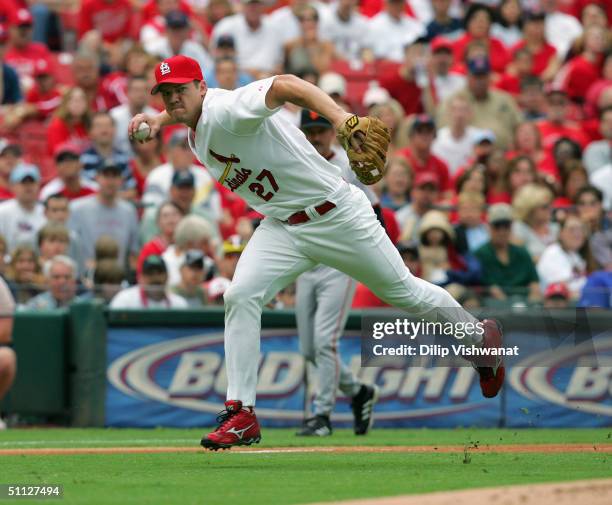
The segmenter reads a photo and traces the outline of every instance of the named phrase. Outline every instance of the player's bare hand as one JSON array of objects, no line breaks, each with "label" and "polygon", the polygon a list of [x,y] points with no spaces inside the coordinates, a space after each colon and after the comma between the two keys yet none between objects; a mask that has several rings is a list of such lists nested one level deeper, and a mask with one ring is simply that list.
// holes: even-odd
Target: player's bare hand
[{"label": "player's bare hand", "polygon": [[[161,125],[156,116],[151,115],[147,114],[136,114],[131,120],[128,126],[128,135],[131,140],[137,139],[138,142],[142,143],[147,142],[155,137],[159,131],[161,127]],[[140,127],[144,123],[149,124],[150,131],[147,138],[139,140],[137,136],[135,137],[136,132],[138,132]]]}]

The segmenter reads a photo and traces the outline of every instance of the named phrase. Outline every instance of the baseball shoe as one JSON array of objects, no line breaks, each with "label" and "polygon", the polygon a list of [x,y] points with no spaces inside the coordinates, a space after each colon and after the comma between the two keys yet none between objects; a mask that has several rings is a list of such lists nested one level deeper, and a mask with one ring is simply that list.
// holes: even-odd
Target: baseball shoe
[{"label": "baseball shoe", "polygon": [[366,435],[373,423],[373,407],[378,399],[378,387],[374,385],[368,385],[362,384],[360,390],[352,399],[351,406],[354,417],[354,431],[356,435]]},{"label": "baseball shoe", "polygon": [[220,413],[217,419],[219,426],[212,432],[204,436],[201,441],[201,445],[206,449],[214,450],[223,449],[230,449],[235,446],[249,445],[260,442],[261,436],[259,424],[255,414],[252,408],[247,409],[242,407],[242,401],[229,400],[225,402],[226,409]]},{"label": "baseball shoe", "polygon": [[329,417],[324,415],[318,415],[305,420],[301,430],[296,433],[297,436],[320,436],[318,437],[330,436],[332,433],[332,429]]},{"label": "baseball shoe", "polygon": [[[492,398],[496,396],[500,390],[503,384],[505,376],[505,369],[502,356],[490,356],[479,362],[475,369],[479,372],[481,392],[485,398]],[[502,347],[503,336],[502,335],[502,329],[500,323],[492,319],[486,319],[482,321],[484,326],[483,345],[484,348],[498,348]]]}]

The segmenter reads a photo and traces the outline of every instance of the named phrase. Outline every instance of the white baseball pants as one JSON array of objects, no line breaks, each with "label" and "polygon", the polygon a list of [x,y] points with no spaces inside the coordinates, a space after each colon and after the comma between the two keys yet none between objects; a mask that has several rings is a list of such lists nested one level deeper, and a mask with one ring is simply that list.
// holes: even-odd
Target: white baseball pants
[{"label": "white baseball pants", "polygon": [[[261,316],[262,308],[280,290],[292,282],[302,273],[321,263],[341,271],[368,286],[377,296],[391,305],[427,320],[476,323],[475,319],[456,302],[447,291],[412,275],[404,264],[396,248],[386,234],[364,193],[355,187],[344,182],[339,189],[327,198],[338,206],[323,216],[318,216],[314,211],[306,210],[313,218],[307,223],[291,226],[277,219],[268,217],[262,221],[241,256],[231,285],[225,293],[225,350],[228,381],[227,399],[240,400],[246,407],[255,405],[260,345]],[[462,343],[470,344],[465,338]]]}]

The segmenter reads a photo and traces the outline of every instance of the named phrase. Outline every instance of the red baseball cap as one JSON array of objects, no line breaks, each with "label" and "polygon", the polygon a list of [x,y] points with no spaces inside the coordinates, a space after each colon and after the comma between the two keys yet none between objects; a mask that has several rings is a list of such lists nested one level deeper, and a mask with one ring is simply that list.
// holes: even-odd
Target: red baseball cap
[{"label": "red baseball cap", "polygon": [[414,187],[421,187],[429,184],[433,185],[437,188],[439,188],[440,184],[438,176],[434,173],[430,171],[420,171],[415,174],[414,183]]},{"label": "red baseball cap", "polygon": [[431,52],[434,53],[443,50],[450,52],[454,51],[453,50],[452,42],[445,38],[441,36],[436,36],[431,42]]},{"label": "red baseball cap", "polygon": [[12,20],[12,24],[16,26],[29,26],[33,25],[33,18],[31,14],[28,9],[22,8],[13,12]]},{"label": "red baseball cap", "polygon": [[558,283],[553,283],[548,286],[545,291],[545,295],[544,295],[546,299],[554,297],[557,297],[566,299],[570,299],[570,294],[568,288],[566,284],[562,282],[556,282]]},{"label": "red baseball cap", "polygon": [[45,58],[41,58],[35,61],[33,73],[34,77],[38,77],[44,75],[50,75],[53,73],[51,69],[51,65],[49,61]]},{"label": "red baseball cap", "polygon": [[199,64],[195,59],[182,55],[177,55],[160,62],[156,67],[155,72],[156,84],[151,91],[151,94],[156,94],[159,90],[159,86],[165,83],[176,84],[183,84],[196,80],[203,81],[202,71]]}]

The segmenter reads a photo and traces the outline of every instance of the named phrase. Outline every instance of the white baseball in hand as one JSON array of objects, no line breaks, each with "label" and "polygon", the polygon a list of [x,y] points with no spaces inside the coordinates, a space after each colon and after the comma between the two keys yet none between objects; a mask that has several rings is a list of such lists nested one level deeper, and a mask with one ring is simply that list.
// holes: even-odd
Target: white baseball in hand
[{"label": "white baseball in hand", "polygon": [[151,129],[147,122],[142,122],[139,126],[137,130],[133,133],[133,138],[138,141],[143,141],[148,139],[151,132]]}]

